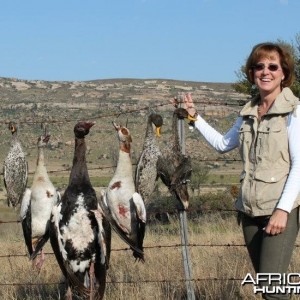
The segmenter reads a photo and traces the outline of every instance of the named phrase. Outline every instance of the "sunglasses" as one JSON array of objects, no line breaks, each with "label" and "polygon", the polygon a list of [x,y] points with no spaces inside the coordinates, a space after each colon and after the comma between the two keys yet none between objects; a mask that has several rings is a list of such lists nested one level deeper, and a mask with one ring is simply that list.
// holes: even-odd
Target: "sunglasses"
[{"label": "sunglasses", "polygon": [[265,67],[267,67],[269,71],[273,72],[277,72],[275,71],[279,70],[280,66],[276,64],[272,63],[271,63],[268,65],[267,66],[263,63],[258,63],[252,66],[252,68],[256,71],[261,71],[265,69]]}]

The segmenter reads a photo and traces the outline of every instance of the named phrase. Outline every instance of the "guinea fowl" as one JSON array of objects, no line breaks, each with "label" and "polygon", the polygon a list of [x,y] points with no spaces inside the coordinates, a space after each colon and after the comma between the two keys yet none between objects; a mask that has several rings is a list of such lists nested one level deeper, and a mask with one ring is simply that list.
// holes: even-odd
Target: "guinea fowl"
[{"label": "guinea fowl", "polygon": [[161,115],[155,113],[151,113],[148,118],[147,126],[146,131],[142,152],[138,161],[135,173],[135,184],[137,192],[140,194],[145,204],[149,203],[151,199],[150,198],[155,188],[157,180],[157,165],[158,158],[161,154],[159,147],[156,142],[155,135],[153,129],[153,124],[155,127],[156,136],[160,136],[160,129],[163,124],[163,120]]},{"label": "guinea fowl", "polygon": [[132,165],[130,155],[130,151],[132,139],[129,130],[126,128],[113,123],[114,126],[118,134],[119,144],[119,156],[116,170],[110,182],[106,191],[102,191],[101,199],[100,203],[104,213],[116,233],[129,245],[133,252],[134,257],[139,260],[144,261],[143,243],[145,231],[146,219],[146,211],[143,200],[139,193],[136,192],[132,172]]},{"label": "guinea fowl", "polygon": [[66,299],[72,299],[73,290],[78,293],[86,299],[102,299],[104,295],[106,280],[106,271],[108,267],[110,248],[110,230],[109,223],[104,221],[102,213],[98,206],[96,194],[91,184],[86,163],[86,148],[85,136],[89,133],[90,129],[95,123],[88,121],[80,121],[74,126],[75,142],[75,148],[72,167],[68,186],[63,196],[57,205],[53,207],[50,226],[50,240],[55,255],[62,272],[66,279],[67,286]]},{"label": "guinea fowl", "polygon": [[12,134],[11,146],[7,156],[5,159],[3,169],[4,183],[7,193],[7,202],[9,207],[16,207],[20,203],[27,185],[28,173],[28,167],[22,147],[18,138],[18,130],[17,126],[14,122],[10,122],[8,127]]},{"label": "guinea fowl", "polygon": [[[44,155],[44,149],[47,145],[50,137],[46,132],[39,137],[37,142],[38,152],[37,165],[32,184],[30,189],[27,188],[24,194],[21,205],[20,215],[22,223],[23,233],[25,241],[30,257],[33,261],[35,267],[40,270],[45,259],[43,251],[43,247],[49,238],[49,222],[52,208],[57,202],[60,196],[60,195],[56,190],[49,178],[45,164]],[[41,250],[41,255],[39,259],[35,257]]]},{"label": "guinea fowl", "polygon": [[181,206],[180,209],[186,210],[188,207],[189,196],[187,187],[187,183],[190,179],[192,170],[191,161],[190,157],[182,154],[181,147],[179,141],[178,124],[178,120],[185,118],[191,120],[195,120],[188,113],[184,108],[176,108],[173,113],[172,126],[172,134],[170,139],[165,147],[161,151],[162,155],[158,157],[157,167],[158,175],[161,179],[163,183],[167,186],[172,195],[178,200]]}]

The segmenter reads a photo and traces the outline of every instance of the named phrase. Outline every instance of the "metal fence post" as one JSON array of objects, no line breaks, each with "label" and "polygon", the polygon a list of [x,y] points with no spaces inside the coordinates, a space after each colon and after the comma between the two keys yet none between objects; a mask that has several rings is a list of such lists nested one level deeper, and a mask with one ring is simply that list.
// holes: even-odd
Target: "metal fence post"
[{"label": "metal fence post", "polygon": [[[189,253],[188,242],[188,232],[187,219],[187,215],[185,210],[180,210],[179,214],[180,220],[180,225],[182,254],[184,266],[185,276],[185,280],[187,292],[187,299],[190,300],[195,300],[194,284],[193,280],[191,264]],[[179,136],[181,147],[182,154],[185,154],[185,137],[184,124],[184,120],[179,120],[178,125]]]}]

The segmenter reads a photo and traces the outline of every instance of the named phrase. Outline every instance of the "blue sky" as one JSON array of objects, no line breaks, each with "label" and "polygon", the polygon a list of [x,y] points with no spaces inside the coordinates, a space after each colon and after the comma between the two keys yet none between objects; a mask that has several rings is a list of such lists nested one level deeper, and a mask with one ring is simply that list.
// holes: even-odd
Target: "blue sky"
[{"label": "blue sky", "polygon": [[296,34],[300,33],[300,0],[50,0],[3,0],[1,4],[0,17],[0,77],[14,77],[19,79],[60,81],[89,80],[115,78],[153,78],[187,80],[206,82],[233,82],[237,80],[235,73],[243,63],[254,45],[264,41],[275,41],[279,38],[289,42],[294,41]]}]

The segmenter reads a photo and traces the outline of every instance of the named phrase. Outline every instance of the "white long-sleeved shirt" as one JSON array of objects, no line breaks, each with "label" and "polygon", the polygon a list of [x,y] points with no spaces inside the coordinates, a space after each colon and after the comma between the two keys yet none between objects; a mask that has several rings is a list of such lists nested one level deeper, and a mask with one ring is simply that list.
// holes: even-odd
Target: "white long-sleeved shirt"
[{"label": "white long-sleeved shirt", "polygon": [[[278,203],[277,208],[290,212],[300,191],[300,106],[298,105],[295,113],[290,113],[288,119],[287,125],[289,150],[291,162],[291,168],[280,199]],[[225,153],[239,146],[239,132],[242,122],[242,117],[238,117],[235,123],[224,136],[221,134],[212,127],[200,116],[198,116],[195,126],[214,149],[221,153]]]}]

